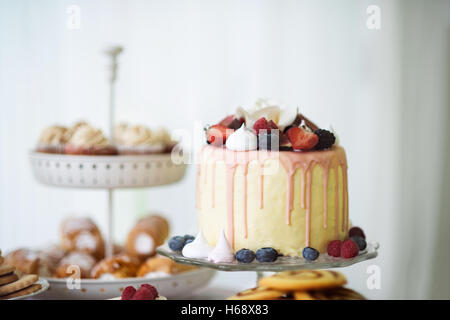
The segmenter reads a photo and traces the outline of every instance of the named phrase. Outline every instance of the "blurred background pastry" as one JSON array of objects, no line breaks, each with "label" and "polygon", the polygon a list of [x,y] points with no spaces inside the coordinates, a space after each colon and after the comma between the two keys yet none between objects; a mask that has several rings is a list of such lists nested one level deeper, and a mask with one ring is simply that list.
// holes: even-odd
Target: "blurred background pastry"
[{"label": "blurred background pastry", "polygon": [[64,220],[61,225],[61,244],[62,248],[68,251],[78,251],[88,253],[98,260],[103,258],[105,249],[103,238],[99,229],[95,223],[90,218],[82,217],[71,217]]},{"label": "blurred background pastry", "polygon": [[65,146],[65,154],[86,155],[117,155],[117,150],[111,143],[103,134],[101,130],[95,128],[87,124],[85,124],[76,129],[73,134],[67,142]]},{"label": "blurred background pastry", "polygon": [[158,215],[150,215],[139,220],[129,233],[127,238],[125,247],[127,253],[142,260],[155,255],[157,247],[163,244],[169,233],[169,225],[166,219]]},{"label": "blurred background pastry", "polygon": [[114,136],[114,141],[118,148],[119,154],[131,155],[148,154],[163,153],[166,147],[165,142],[160,135],[156,132],[151,131],[148,127],[141,125],[130,125],[123,123],[115,127]]},{"label": "blurred background pastry", "polygon": [[46,128],[41,132],[36,149],[36,151],[46,153],[57,153],[59,154],[64,153],[64,148],[66,141],[67,143],[66,136],[67,128],[62,126],[57,125],[53,125]]},{"label": "blurred background pastry", "polygon": [[195,269],[196,268],[192,266],[179,264],[174,262],[173,260],[166,257],[161,256],[157,255],[157,256],[149,258],[142,264],[137,272],[138,277],[152,278],[164,276],[168,276]]},{"label": "blurred background pastry", "polygon": [[96,259],[88,253],[78,252],[71,252],[61,260],[57,267],[53,276],[59,278],[64,278],[68,277],[72,275],[76,277],[78,271],[75,269],[79,269],[79,278],[89,278],[92,270],[96,263]]},{"label": "blurred background pastry", "polygon": [[135,277],[140,264],[140,260],[125,254],[120,254],[112,257],[103,259],[95,265],[91,272],[91,278],[108,279],[114,279]]},{"label": "blurred background pastry", "polygon": [[35,274],[43,277],[47,277],[51,276],[56,266],[52,264],[52,262],[41,255],[37,252],[29,249],[21,248],[8,253],[5,257],[5,264],[15,266],[16,270],[19,274]]}]

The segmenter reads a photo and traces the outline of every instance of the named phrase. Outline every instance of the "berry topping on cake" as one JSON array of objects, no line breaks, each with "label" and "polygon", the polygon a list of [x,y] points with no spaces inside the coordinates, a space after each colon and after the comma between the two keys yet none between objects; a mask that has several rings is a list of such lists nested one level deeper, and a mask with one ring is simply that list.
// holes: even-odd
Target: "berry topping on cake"
[{"label": "berry topping on cake", "polygon": [[259,119],[254,123],[253,128],[257,134],[261,133],[258,131],[263,130],[265,130],[266,133],[270,133],[271,131],[272,130],[277,129],[278,131],[278,126],[271,120],[267,121],[267,119],[263,117]]},{"label": "berry topping on cake", "polygon": [[141,287],[145,287],[146,288],[150,291],[154,298],[152,299],[154,299],[159,296],[159,294],[156,288],[156,287],[153,286],[149,284],[142,284]]},{"label": "berry topping on cake", "polygon": [[234,115],[230,115],[228,116],[221,121],[220,120],[219,125],[226,126],[224,127],[229,127],[234,120],[235,120],[235,116]]},{"label": "berry topping on cake", "polygon": [[256,259],[260,262],[272,262],[278,259],[278,253],[275,249],[268,247],[264,247],[266,248],[261,248],[256,251]]},{"label": "berry topping on cake", "polygon": [[359,248],[358,246],[353,240],[349,239],[345,241],[344,241],[341,247],[341,257],[348,259],[348,258],[352,258],[357,256],[359,252]]},{"label": "berry topping on cake", "polygon": [[135,294],[136,293],[136,289],[132,286],[128,286],[122,291],[121,300],[131,300]]},{"label": "berry topping on cake", "polygon": [[317,144],[319,140],[319,138],[315,133],[306,131],[305,129],[298,127],[293,127],[287,131],[287,134],[293,148],[299,150],[310,150],[314,148]]},{"label": "berry topping on cake", "polygon": [[327,254],[333,257],[340,257],[341,255],[341,253],[342,241],[338,240],[334,240],[330,242],[327,247]]},{"label": "berry topping on cake", "polygon": [[348,235],[350,238],[354,236],[358,236],[363,238],[364,240],[366,237],[362,229],[358,227],[352,227],[349,231]]},{"label": "berry topping on cake", "polygon": [[329,131],[322,129],[318,129],[313,132],[319,137],[319,141],[315,147],[316,150],[320,150],[327,149],[332,147],[336,140],[336,139],[333,133]]},{"label": "berry topping on cake", "polygon": [[304,258],[309,261],[313,261],[317,259],[319,256],[319,252],[315,249],[311,247],[305,247],[302,253]]},{"label": "berry topping on cake", "polygon": [[356,243],[359,248],[360,252],[361,251],[367,248],[367,244],[365,240],[365,239],[359,236],[354,236],[350,238],[352,240]]},{"label": "berry topping on cake", "polygon": [[186,244],[186,240],[185,237],[181,236],[175,236],[171,238],[168,243],[170,249],[174,251],[181,251],[185,245]]},{"label": "berry topping on cake", "polygon": [[274,150],[278,151],[279,149],[279,135],[274,132],[263,132],[263,130],[262,129],[258,135],[258,149],[261,150]]},{"label": "berry topping on cake", "polygon": [[235,131],[221,124],[217,124],[210,127],[206,129],[206,133],[207,141],[210,144],[217,146],[221,146],[226,143],[227,138]]},{"label": "berry topping on cake", "polygon": [[254,252],[252,250],[246,249],[241,249],[236,253],[235,257],[238,262],[245,263],[250,263],[254,260],[256,256]]}]

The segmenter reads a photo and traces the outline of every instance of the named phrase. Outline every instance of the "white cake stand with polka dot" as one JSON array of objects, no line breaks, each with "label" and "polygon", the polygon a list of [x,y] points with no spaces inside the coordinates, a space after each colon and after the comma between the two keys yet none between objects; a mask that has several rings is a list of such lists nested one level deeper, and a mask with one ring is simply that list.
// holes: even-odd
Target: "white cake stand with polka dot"
[{"label": "white cake stand with polka dot", "polygon": [[185,174],[186,165],[182,163],[178,165],[177,160],[173,160],[171,153],[145,155],[121,156],[89,156],[77,155],[49,154],[37,152],[30,152],[30,158],[33,174],[38,181],[44,184],[58,187],[102,189],[133,188],[151,187],[170,184],[179,181]]}]

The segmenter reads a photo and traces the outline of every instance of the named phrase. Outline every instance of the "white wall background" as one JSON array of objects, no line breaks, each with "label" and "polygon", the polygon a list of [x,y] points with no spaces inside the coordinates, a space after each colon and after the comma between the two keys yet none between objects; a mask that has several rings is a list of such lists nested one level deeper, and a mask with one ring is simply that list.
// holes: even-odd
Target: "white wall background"
[{"label": "white wall background", "polygon": [[[21,246],[40,246],[58,239],[57,228],[61,219],[68,214],[91,214],[101,226],[105,226],[106,195],[102,192],[60,190],[39,185],[32,177],[26,153],[33,147],[42,128],[53,123],[69,124],[79,119],[85,119],[106,130],[108,94],[107,88],[108,64],[102,52],[108,45],[119,44],[125,47],[120,63],[117,99],[117,120],[192,130],[194,121],[215,122],[240,104],[248,105],[259,97],[272,97],[291,105],[296,105],[324,128],[333,125],[347,151],[349,163],[350,213],[353,224],[363,226],[369,238],[381,242],[379,258],[343,270],[349,278],[350,286],[373,298],[450,298],[449,217],[448,189],[450,185],[449,172],[444,162],[450,159],[449,98],[450,1],[375,1],[357,0],[333,1],[194,0],[146,1],[63,1],[0,0],[0,246],[5,251]],[[195,171],[191,167],[182,183],[156,189],[117,192],[116,237],[120,240],[136,218],[147,210],[159,210],[171,219],[173,233],[195,232]],[[72,3],[81,7],[81,30],[66,29],[67,9]],[[381,7],[381,30],[368,30],[366,8],[372,4]],[[381,290],[368,290],[366,268],[373,264],[381,267]],[[240,277],[254,277],[244,273]]]}]

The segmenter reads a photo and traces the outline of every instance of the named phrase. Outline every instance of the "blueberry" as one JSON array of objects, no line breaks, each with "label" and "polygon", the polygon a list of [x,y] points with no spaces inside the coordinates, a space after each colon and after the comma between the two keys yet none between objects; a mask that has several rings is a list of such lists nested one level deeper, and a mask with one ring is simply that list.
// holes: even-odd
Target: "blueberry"
[{"label": "blueberry", "polygon": [[171,238],[168,243],[171,250],[176,251],[180,251],[182,250],[184,246],[186,241],[184,237],[180,236],[175,236]]},{"label": "blueberry", "polygon": [[186,245],[194,241],[194,239],[188,239],[185,241],[185,245]]},{"label": "blueberry", "polygon": [[319,256],[319,252],[315,249],[311,247],[305,247],[302,253],[304,258],[309,261],[313,261],[317,259]]},{"label": "blueberry", "polygon": [[190,240],[192,241],[196,238],[194,236],[187,234],[183,236],[185,237],[183,238],[187,241]]},{"label": "blueberry", "polygon": [[352,236],[350,239],[354,241],[357,245],[360,251],[366,249],[367,244],[364,238],[360,236]]},{"label": "blueberry", "polygon": [[278,254],[278,253],[275,249],[268,247],[264,248],[261,248],[256,251],[256,259],[260,262],[272,262],[276,260],[277,260]]},{"label": "blueberry", "polygon": [[256,255],[255,254],[252,250],[246,249],[242,249],[238,251],[237,252],[235,256],[235,257],[238,262],[245,263],[250,263],[254,260]]}]

